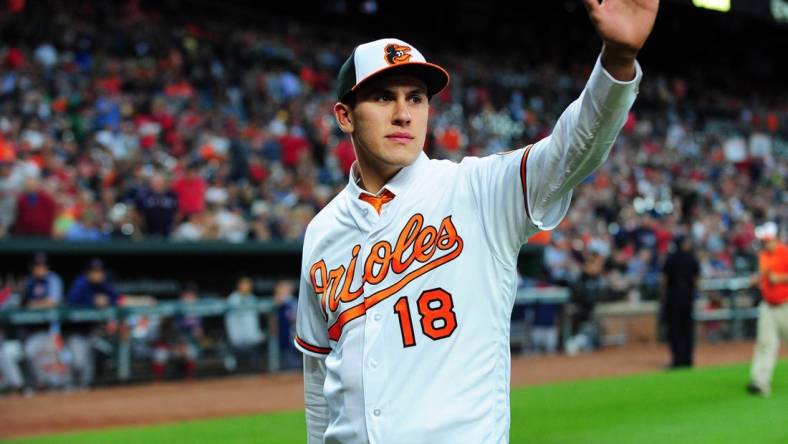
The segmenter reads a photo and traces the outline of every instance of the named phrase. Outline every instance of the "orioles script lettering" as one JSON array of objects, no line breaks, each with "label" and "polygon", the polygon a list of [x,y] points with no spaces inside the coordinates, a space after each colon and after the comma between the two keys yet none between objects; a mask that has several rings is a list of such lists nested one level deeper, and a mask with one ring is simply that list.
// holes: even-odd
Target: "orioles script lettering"
[{"label": "orioles script lettering", "polygon": [[[445,217],[437,228],[430,225],[424,225],[424,216],[418,213],[410,217],[398,236],[394,245],[384,240],[379,241],[372,246],[363,265],[363,278],[357,289],[350,289],[355,274],[361,248],[359,244],[352,247],[350,262],[346,265],[341,265],[329,271],[324,260],[317,261],[310,269],[310,278],[316,294],[321,296],[321,304],[326,320],[329,312],[336,313],[341,302],[346,304],[359,300],[358,304],[346,309],[339,314],[335,322],[329,328],[329,339],[336,341],[340,337],[343,326],[354,319],[363,316],[369,308],[395,294],[410,282],[422,275],[453,260],[461,254],[463,247],[463,240],[458,234],[450,216]],[[368,296],[363,296],[365,283],[376,285],[383,281],[391,272],[400,277],[396,282]]]}]

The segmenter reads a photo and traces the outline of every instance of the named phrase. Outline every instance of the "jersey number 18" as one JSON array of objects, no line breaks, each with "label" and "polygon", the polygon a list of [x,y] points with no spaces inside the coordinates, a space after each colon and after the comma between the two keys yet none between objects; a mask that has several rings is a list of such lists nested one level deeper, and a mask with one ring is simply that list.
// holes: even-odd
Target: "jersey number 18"
[{"label": "jersey number 18", "polygon": [[[451,336],[457,326],[456,316],[453,310],[454,306],[451,294],[440,288],[423,291],[417,301],[418,311],[421,316],[420,322],[424,335],[434,340],[438,340]],[[407,296],[403,296],[397,300],[394,306],[394,312],[398,315],[404,347],[411,347],[416,345],[412,321]]]}]

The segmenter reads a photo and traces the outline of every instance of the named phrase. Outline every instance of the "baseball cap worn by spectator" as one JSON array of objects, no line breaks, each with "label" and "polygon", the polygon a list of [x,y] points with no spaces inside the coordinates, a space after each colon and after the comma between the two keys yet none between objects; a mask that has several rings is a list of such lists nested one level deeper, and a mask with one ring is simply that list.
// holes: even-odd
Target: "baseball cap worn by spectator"
[{"label": "baseball cap worn by spectator", "polygon": [[770,240],[776,238],[779,230],[777,224],[771,221],[769,221],[755,228],[755,234],[756,238],[763,241]]},{"label": "baseball cap worn by spectator", "polygon": [[345,103],[352,99],[353,94],[360,85],[383,74],[389,74],[393,73],[411,75],[420,79],[427,85],[427,97],[431,97],[444,89],[449,84],[449,75],[445,69],[436,64],[428,63],[422,54],[413,46],[401,40],[392,38],[385,38],[357,46],[340,69],[337,80],[337,101]]}]

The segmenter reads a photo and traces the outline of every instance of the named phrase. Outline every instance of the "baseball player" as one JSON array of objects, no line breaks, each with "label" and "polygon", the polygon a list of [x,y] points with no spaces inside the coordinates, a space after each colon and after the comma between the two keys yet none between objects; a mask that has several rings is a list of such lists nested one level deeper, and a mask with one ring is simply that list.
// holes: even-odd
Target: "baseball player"
[{"label": "baseball player", "polygon": [[528,147],[483,158],[466,158],[459,163],[429,159],[422,151],[427,131],[429,98],[447,86],[450,77],[444,69],[428,62],[415,47],[399,39],[386,38],[357,46],[338,74],[338,101],[333,110],[340,129],[351,137],[357,158],[347,185],[309,224],[304,241],[295,344],[304,354],[305,402],[309,443],[500,443],[508,441],[510,368],[509,327],[517,282],[516,261],[519,250],[531,234],[556,227],[568,210],[572,189],[604,161],[634,101],[642,74],[634,58],[653,28],[658,0],[585,0],[585,4],[604,45],[583,93],[559,118],[552,135]]}]

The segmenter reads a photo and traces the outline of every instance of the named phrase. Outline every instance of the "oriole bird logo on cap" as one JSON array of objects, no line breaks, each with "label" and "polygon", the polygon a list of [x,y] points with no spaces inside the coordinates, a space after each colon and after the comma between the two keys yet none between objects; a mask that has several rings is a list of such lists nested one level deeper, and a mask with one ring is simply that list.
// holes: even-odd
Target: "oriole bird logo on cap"
[{"label": "oriole bird logo on cap", "polygon": [[384,57],[387,63],[393,65],[393,64],[404,63],[409,61],[411,57],[410,50],[411,52],[411,47],[402,45],[392,44],[388,44],[384,49]]}]

